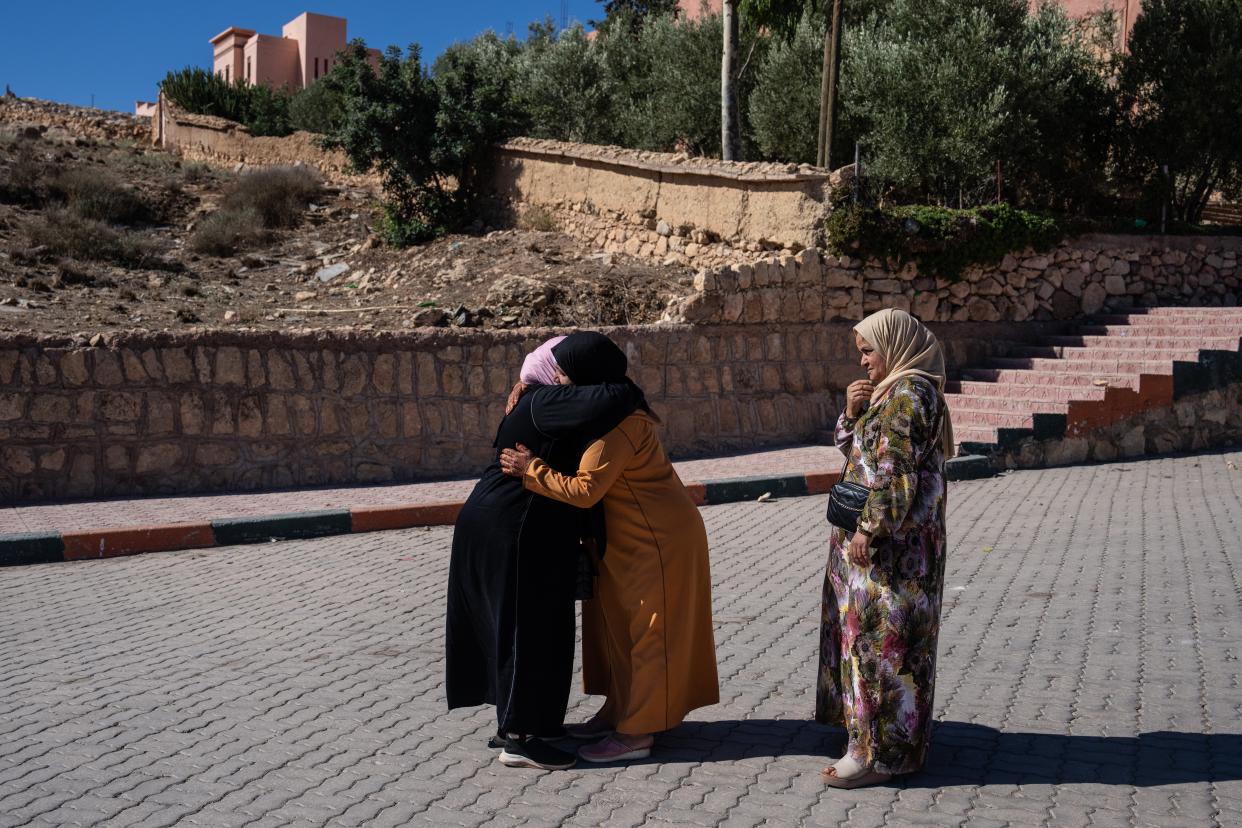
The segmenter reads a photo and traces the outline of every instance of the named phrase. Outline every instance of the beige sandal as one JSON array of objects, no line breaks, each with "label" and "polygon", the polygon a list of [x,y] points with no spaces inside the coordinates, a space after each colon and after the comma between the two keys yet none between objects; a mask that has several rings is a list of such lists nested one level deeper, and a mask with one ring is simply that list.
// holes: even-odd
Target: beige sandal
[{"label": "beige sandal", "polygon": [[830,766],[822,772],[823,781],[829,786],[840,789],[852,789],[886,783],[892,779],[892,775],[869,770],[853,777],[838,777],[834,767]]}]

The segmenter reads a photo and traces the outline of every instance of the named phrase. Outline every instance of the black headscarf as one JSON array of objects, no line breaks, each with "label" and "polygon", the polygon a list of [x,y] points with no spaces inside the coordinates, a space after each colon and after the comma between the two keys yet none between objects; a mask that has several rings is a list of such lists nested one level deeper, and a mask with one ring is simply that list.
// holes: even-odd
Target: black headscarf
[{"label": "black headscarf", "polygon": [[571,334],[554,347],[552,352],[557,364],[574,385],[596,385],[604,383],[627,383],[634,389],[638,397],[638,407],[654,416],[641,389],[627,377],[628,360],[623,350],[605,335],[594,331],[581,331]]}]

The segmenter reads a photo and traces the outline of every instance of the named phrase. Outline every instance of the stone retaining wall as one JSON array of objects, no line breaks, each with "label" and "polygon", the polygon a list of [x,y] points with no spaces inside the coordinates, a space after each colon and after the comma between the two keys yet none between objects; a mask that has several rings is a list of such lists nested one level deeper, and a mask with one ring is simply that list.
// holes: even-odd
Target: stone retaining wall
[{"label": "stone retaining wall", "polygon": [[[425,329],[397,334],[219,332],[116,335],[91,344],[62,338],[10,335],[0,338],[0,501],[214,491],[474,475],[493,458],[491,443],[507,394],[526,352],[554,331],[464,332]],[[644,387],[664,423],[663,436],[670,451],[681,456],[790,443],[811,438],[833,422],[846,384],[859,376],[848,324],[772,326],[649,326],[608,330],[631,356],[631,375]],[[953,364],[975,361],[1013,341],[1050,332],[1042,326],[938,325]]]},{"label": "stone retaining wall", "polygon": [[699,271],[695,281],[696,293],[671,303],[665,318],[671,321],[759,324],[788,321],[855,320],[882,307],[901,307],[925,321],[977,321],[1070,320],[1102,311],[1161,305],[1238,305],[1242,294],[1242,273],[1239,269],[1242,237],[1150,237],[1097,235],[1069,240],[1046,252],[1027,251],[1007,257],[997,266],[970,268],[957,280],[921,276],[913,262],[900,267],[809,249],[748,264],[727,265]]}]

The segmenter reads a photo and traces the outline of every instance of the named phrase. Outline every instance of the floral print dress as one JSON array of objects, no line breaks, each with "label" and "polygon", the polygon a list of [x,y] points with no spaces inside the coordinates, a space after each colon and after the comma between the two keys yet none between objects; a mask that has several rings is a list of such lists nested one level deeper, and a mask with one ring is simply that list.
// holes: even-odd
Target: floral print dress
[{"label": "floral print dress", "polygon": [[881,773],[899,774],[917,771],[923,764],[931,734],[937,643],[946,554],[944,451],[939,435],[942,400],[932,382],[919,378],[903,378],[893,385],[888,395],[853,422],[842,416],[835,429],[836,445],[850,457],[845,479],[874,488],[859,519],[859,528],[873,536],[870,567],[855,566],[847,555],[850,535],[836,527],[831,527],[829,558],[823,593],[816,721],[846,728],[854,760]]}]

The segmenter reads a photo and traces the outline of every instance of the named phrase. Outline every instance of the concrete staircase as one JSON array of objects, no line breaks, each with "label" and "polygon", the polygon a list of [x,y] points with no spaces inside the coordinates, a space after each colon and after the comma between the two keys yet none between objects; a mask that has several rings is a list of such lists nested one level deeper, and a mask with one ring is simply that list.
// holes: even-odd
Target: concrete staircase
[{"label": "concrete staircase", "polygon": [[994,455],[1030,437],[1040,440],[1081,436],[1150,409],[1172,406],[1176,395],[1213,386],[1222,364],[1228,377],[1235,377],[1242,366],[1242,308],[1191,308],[1167,307],[1126,314],[1094,317],[1069,335],[1056,336],[961,372],[961,381],[950,382],[945,390],[962,454]]}]

